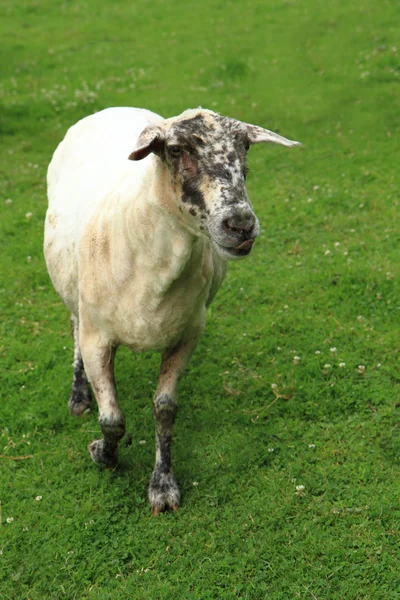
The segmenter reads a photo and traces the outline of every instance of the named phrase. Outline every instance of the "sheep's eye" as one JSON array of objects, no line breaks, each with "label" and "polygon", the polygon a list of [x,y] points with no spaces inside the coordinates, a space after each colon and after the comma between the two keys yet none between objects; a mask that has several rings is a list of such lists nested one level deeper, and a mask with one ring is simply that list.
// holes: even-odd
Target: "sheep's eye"
[{"label": "sheep's eye", "polygon": [[176,157],[180,156],[182,152],[182,148],[181,150],[180,146],[174,145],[170,145],[172,146],[168,146],[169,154],[170,152],[171,156]]}]

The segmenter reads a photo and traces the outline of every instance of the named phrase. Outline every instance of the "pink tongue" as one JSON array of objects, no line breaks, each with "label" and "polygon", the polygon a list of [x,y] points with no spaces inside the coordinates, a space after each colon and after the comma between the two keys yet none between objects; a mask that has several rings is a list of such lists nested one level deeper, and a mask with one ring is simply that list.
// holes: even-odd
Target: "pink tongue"
[{"label": "pink tongue", "polygon": [[253,239],[249,239],[238,246],[234,248],[237,250],[247,250],[251,248],[254,242],[254,240]]}]

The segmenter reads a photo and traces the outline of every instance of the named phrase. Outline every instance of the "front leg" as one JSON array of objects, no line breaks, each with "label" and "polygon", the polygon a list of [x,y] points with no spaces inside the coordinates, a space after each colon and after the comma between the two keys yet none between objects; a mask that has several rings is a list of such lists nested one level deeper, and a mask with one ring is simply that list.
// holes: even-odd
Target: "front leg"
[{"label": "front leg", "polygon": [[88,449],[94,462],[111,467],[116,465],[118,460],[118,443],[125,432],[125,421],[124,416],[118,405],[114,379],[114,360],[116,349],[97,332],[92,331],[87,326],[80,329],[80,343],[86,371],[97,401],[99,410],[99,422],[103,436],[101,440],[95,440],[89,444]]},{"label": "front leg", "polygon": [[185,368],[196,346],[201,332],[195,332],[190,338],[163,354],[161,368],[157,390],[154,396],[153,404],[156,434],[156,461],[149,488],[149,498],[152,514],[157,515],[169,508],[177,511],[180,504],[180,492],[172,469],[171,458],[171,450],[172,432],[177,410],[177,385],[179,377]]}]

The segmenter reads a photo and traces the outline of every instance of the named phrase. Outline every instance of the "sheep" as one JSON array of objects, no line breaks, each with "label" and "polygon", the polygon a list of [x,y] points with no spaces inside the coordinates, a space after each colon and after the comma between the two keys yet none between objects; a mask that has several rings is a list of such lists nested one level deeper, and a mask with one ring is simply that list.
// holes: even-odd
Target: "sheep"
[{"label": "sheep", "polygon": [[260,228],[246,192],[246,154],[252,144],[270,142],[290,147],[299,144],[261,127],[248,124],[202,108],[185,110],[181,115],[165,119],[145,109],[121,107],[107,109],[85,118],[70,128],[55,152],[48,169],[48,207],[45,224],[44,254],[52,283],[70,312],[74,342],[74,372],[69,407],[71,414],[80,415],[91,409],[90,385],[97,400],[102,438],[89,444],[89,452],[94,462],[113,468],[117,462],[119,441],[125,433],[125,419],[117,400],[113,370],[117,346],[125,345],[138,352],[157,349],[162,355],[158,385],[153,399],[156,445],[156,458],[148,493],[152,514],[156,515],[168,509],[177,510],[181,504],[179,488],[171,466],[171,438],[177,407],[177,384],[205,328],[206,312],[224,278],[228,261],[249,255]]}]

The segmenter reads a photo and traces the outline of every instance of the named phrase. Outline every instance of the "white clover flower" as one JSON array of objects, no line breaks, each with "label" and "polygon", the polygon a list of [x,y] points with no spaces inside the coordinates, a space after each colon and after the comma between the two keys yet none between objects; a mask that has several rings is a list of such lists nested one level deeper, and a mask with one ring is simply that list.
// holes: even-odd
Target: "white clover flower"
[{"label": "white clover flower", "polygon": [[271,387],[272,390],[276,390],[278,387],[279,386],[275,383],[273,383],[272,382]]},{"label": "white clover flower", "polygon": [[273,447],[269,448],[268,447],[268,452],[271,453],[275,451],[275,448],[271,448]]},{"label": "white clover flower", "polygon": [[304,491],[305,487],[304,485],[296,485],[296,491],[299,492]]},{"label": "white clover flower", "polygon": [[319,355],[322,353],[318,350],[316,350],[315,353],[315,355]]},{"label": "white clover flower", "polygon": [[141,440],[140,439],[139,444],[144,445],[142,444],[146,444],[146,440]]},{"label": "white clover flower", "polygon": [[329,256],[331,253],[332,252],[328,249],[326,250],[325,250],[324,254],[325,256]]},{"label": "white clover flower", "polygon": [[26,219],[30,220],[32,218],[33,214],[32,212],[29,212],[25,214]]},{"label": "white clover flower", "polygon": [[336,242],[334,243],[335,247],[339,247],[340,246],[340,242]]},{"label": "white clover flower", "polygon": [[42,496],[40,495],[39,495],[35,497],[35,501],[40,502],[42,500]]},{"label": "white clover flower", "polygon": [[198,486],[199,485],[197,481],[195,481],[194,483],[193,481],[193,486]]},{"label": "white clover flower", "polygon": [[312,443],[307,446],[310,448],[315,448],[315,444]]},{"label": "white clover flower", "polygon": [[357,371],[359,374],[363,374],[364,373],[366,368],[364,364],[363,366],[362,364],[358,366]]},{"label": "white clover flower", "polygon": [[13,517],[9,517],[6,519],[7,523],[11,523],[15,520],[14,519]]},{"label": "white clover flower", "polygon": [[8,198],[10,199],[6,199],[5,201],[5,205],[7,206],[10,206],[12,203],[13,202],[12,199]]},{"label": "white clover flower", "polygon": [[300,364],[301,358],[300,356],[294,356],[293,359],[293,363],[296,364]]},{"label": "white clover flower", "polygon": [[345,362],[340,362],[339,365],[340,368],[345,368],[346,364]]},{"label": "white clover flower", "polygon": [[324,366],[325,369],[330,369],[331,367],[332,366],[328,363],[327,362]]},{"label": "white clover flower", "polygon": [[330,350],[332,353],[336,353],[337,352],[337,348],[335,347],[331,347]]}]

